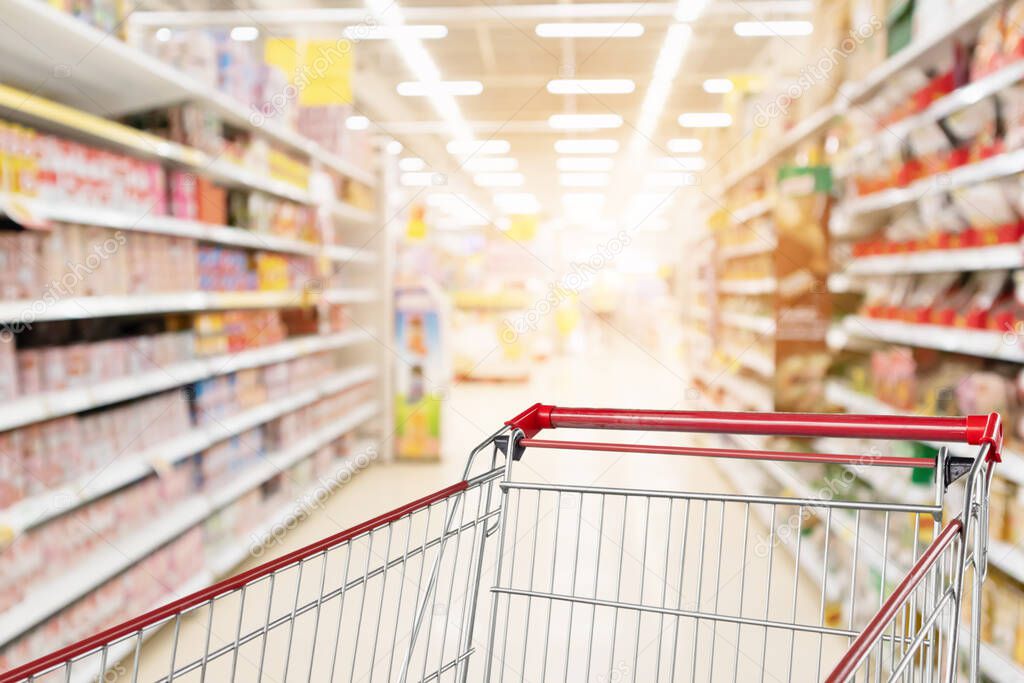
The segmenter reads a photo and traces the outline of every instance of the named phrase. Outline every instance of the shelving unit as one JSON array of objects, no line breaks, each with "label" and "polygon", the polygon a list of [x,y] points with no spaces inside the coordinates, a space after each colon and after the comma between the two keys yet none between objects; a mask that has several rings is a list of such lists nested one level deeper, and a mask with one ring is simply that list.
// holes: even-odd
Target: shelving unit
[{"label": "shelving unit", "polygon": [[[113,205],[82,205],[14,194],[8,186],[0,189],[0,217],[34,230],[61,231],[66,224],[127,233],[129,240],[154,235],[190,240],[203,245],[308,259],[315,275],[305,282],[292,279],[287,288],[238,291],[187,291],[0,301],[0,321],[8,329],[29,329],[53,321],[84,321],[254,309],[302,309],[316,314],[316,333],[290,337],[272,345],[195,358],[83,387],[23,396],[2,404],[0,431],[29,428],[47,421],[138,400],[209,379],[329,352],[337,369],[311,386],[269,398],[240,412],[189,428],[149,447],[126,451],[105,467],[34,494],[0,510],[0,567],[7,544],[85,506],[96,504],[217,445],[352,388],[372,384],[371,397],[300,440],[259,458],[221,485],[181,499],[175,506],[79,559],[58,575],[31,586],[15,605],[0,611],[1,650],[236,501],[351,433],[375,437],[358,448],[373,447],[382,459],[390,457],[387,440],[381,439],[391,415],[389,358],[379,340],[391,336],[390,244],[381,230],[389,181],[382,164],[360,167],[273,121],[254,121],[248,107],[68,14],[37,0],[3,0],[0,50],[0,117],[62,138],[158,164],[166,171],[185,171],[223,187],[316,208],[318,240],[292,238],[238,226],[191,220]],[[309,174],[321,176],[301,187],[264,171],[144,132],[107,118],[182,103],[193,103],[228,125],[308,163]],[[248,557],[253,539],[245,538],[219,549],[202,571],[171,593],[189,592],[224,575]],[[295,502],[289,502],[255,525],[253,538],[266,540],[275,527],[295,512]],[[291,491],[292,495],[311,495],[326,485],[318,480],[307,492]],[[345,306],[344,325],[335,322],[336,306]],[[361,185],[365,193],[348,193],[353,182]],[[374,209],[362,197],[375,193]],[[334,462],[338,471],[351,463]]]},{"label": "shelving unit", "polygon": [[[749,198],[762,195],[778,201],[769,179],[777,168],[794,160],[799,164],[833,161],[833,177],[842,178],[832,208],[829,230],[833,243],[863,237],[913,213],[917,200],[946,194],[992,180],[1005,180],[1024,173],[1024,151],[1014,148],[899,187],[852,197],[851,161],[875,152],[878,145],[892,146],[894,138],[907,142],[912,131],[941,121],[1024,80],[1024,60],[1009,60],[997,70],[932,101],[914,114],[877,126],[877,131],[843,150],[848,127],[831,125],[848,116],[872,116],[868,101],[910,69],[936,64],[955,41],[971,44],[983,22],[1002,6],[997,0],[957,4],[957,10],[907,45],[856,82],[843,84],[834,98],[772,140],[748,164],[729,170],[709,193],[735,226],[773,213],[774,205]],[[1017,242],[957,248],[926,250],[918,244],[893,244],[893,253],[851,258],[845,244],[835,244],[827,285],[839,320],[828,330],[827,343],[833,354],[865,354],[896,345],[923,348],[1024,366],[1024,352],[1014,331],[914,324],[847,313],[865,286],[882,277],[1024,269],[1024,247]],[[709,397],[723,409],[741,410],[758,409],[759,401],[751,399],[749,382],[776,380],[780,366],[734,342],[721,329],[735,328],[747,334],[781,336],[786,324],[767,315],[750,315],[758,306],[742,306],[742,313],[721,305],[722,298],[683,308],[691,349],[710,349],[694,361],[697,384],[714,384]],[[763,229],[755,229],[751,240],[737,245],[735,237],[716,251],[713,293],[725,297],[760,297],[778,289],[777,283],[756,279],[736,281],[722,279],[721,270],[733,260],[775,253],[784,248]],[[873,414],[904,413],[841,382],[831,381],[825,385],[825,403],[851,412]],[[797,473],[756,463],[721,468],[741,492],[756,491],[763,477],[742,474],[756,467],[782,486],[808,494]],[[982,644],[981,669],[993,681],[1024,680],[1024,668],[986,642]],[[888,472],[857,473],[878,495],[894,500],[910,500],[921,493],[908,484],[894,483]],[[990,544],[991,564],[1001,572],[1024,585],[1023,556],[998,539]],[[996,470],[997,476],[1024,487],[1024,454],[1009,446]],[[976,448],[953,444],[927,444],[934,447],[947,446],[954,454],[974,456]],[[800,560],[806,574],[814,578],[815,568]],[[685,250],[685,262],[698,257]],[[824,453],[837,448],[820,446]]]}]

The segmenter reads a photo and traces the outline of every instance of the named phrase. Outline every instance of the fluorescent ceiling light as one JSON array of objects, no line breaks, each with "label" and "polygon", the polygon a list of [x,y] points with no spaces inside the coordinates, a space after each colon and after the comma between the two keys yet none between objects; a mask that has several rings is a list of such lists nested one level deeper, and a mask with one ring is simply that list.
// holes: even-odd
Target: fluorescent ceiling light
[{"label": "fluorescent ceiling light", "polygon": [[548,121],[551,128],[562,130],[584,130],[610,128],[617,128],[621,126],[623,121],[622,117],[616,114],[556,114],[549,117]]},{"label": "fluorescent ceiling light", "polygon": [[400,181],[403,186],[410,187],[427,187],[441,184],[438,180],[444,177],[440,174],[429,172],[407,172],[401,174]]},{"label": "fluorescent ceiling light", "polygon": [[172,35],[172,30],[166,27],[162,27],[155,32],[155,37],[157,41],[162,42],[167,42],[171,39]]},{"label": "fluorescent ceiling light", "polygon": [[565,187],[603,187],[608,185],[610,181],[610,176],[606,173],[562,173],[560,176],[560,184]]},{"label": "fluorescent ceiling light", "polygon": [[[393,47],[397,50],[402,61],[414,80],[427,84],[434,84],[443,80],[439,68],[419,37],[407,35],[409,30],[400,5],[396,2],[380,0],[365,0],[366,7],[370,10],[376,26],[388,27],[389,30],[397,31],[401,38],[392,41]],[[455,98],[449,95],[441,93],[432,95],[428,99],[433,109],[447,125],[449,138],[455,140],[468,140],[473,138],[472,128],[463,115]]]},{"label": "fluorescent ceiling light", "polygon": [[613,159],[606,157],[565,157],[557,159],[557,167],[559,171],[578,172],[606,172],[611,170],[613,165]]},{"label": "fluorescent ceiling light", "polygon": [[742,37],[804,36],[809,35],[813,32],[813,24],[808,21],[745,21],[736,23],[734,27],[735,34]]},{"label": "fluorescent ceiling light", "polygon": [[635,81],[628,79],[556,79],[548,82],[547,89],[549,93],[556,94],[586,95],[591,94],[625,94],[632,93],[635,89]]},{"label": "fluorescent ceiling light", "polygon": [[705,161],[702,157],[696,156],[691,157],[662,157],[656,160],[655,167],[661,171],[685,171],[689,172],[696,171],[703,171],[706,165]]},{"label": "fluorescent ceiling light", "polygon": [[670,152],[677,154],[691,154],[700,152],[703,148],[702,141],[697,138],[674,138],[667,141],[667,145]]},{"label": "fluorescent ceiling light", "polygon": [[450,192],[433,192],[428,195],[426,199],[427,205],[436,208],[453,206],[466,203],[466,198],[459,194]]},{"label": "fluorescent ceiling light", "polygon": [[571,192],[563,195],[561,199],[563,206],[572,208],[594,206],[603,206],[606,201],[606,197],[604,193],[596,192]]},{"label": "fluorescent ceiling light", "polygon": [[479,81],[440,81],[433,83],[426,83],[415,81],[400,82],[396,88],[399,95],[409,97],[430,97],[440,95],[463,96],[471,96],[480,95],[483,91],[483,84]]},{"label": "fluorescent ceiling light", "polygon": [[630,38],[642,36],[644,32],[643,24],[632,22],[563,22],[561,23],[542,23],[535,26],[535,31],[538,36],[548,38]]},{"label": "fluorescent ceiling light", "polygon": [[674,20],[681,22],[689,22],[696,21],[700,16],[709,0],[678,0],[677,7],[674,14]]},{"label": "fluorescent ceiling light", "polygon": [[455,155],[498,154],[507,154],[510,149],[509,141],[492,139],[483,141],[473,140],[455,140],[448,142],[446,148],[449,153]]},{"label": "fluorescent ceiling light", "polygon": [[366,130],[369,126],[369,120],[364,116],[358,115],[348,116],[345,123],[347,129],[352,130]]},{"label": "fluorescent ceiling light", "polygon": [[524,184],[524,176],[520,173],[498,173],[478,173],[473,176],[474,183],[479,186],[484,187],[517,187]]},{"label": "fluorescent ceiling light", "polygon": [[427,166],[423,159],[416,157],[406,157],[401,159],[400,158],[398,165],[400,170],[406,172],[414,172],[421,171]]},{"label": "fluorescent ceiling light", "polygon": [[237,26],[231,29],[230,36],[232,40],[240,42],[248,42],[256,40],[259,36],[259,31],[257,27],[253,26]]},{"label": "fluorescent ceiling light", "polygon": [[614,139],[562,139],[556,141],[554,145],[555,151],[559,154],[613,154],[617,152],[620,144]]},{"label": "fluorescent ceiling light", "polygon": [[717,112],[694,112],[692,113],[683,113],[678,118],[679,125],[686,128],[717,128],[730,126],[732,122],[732,118],[730,114]]},{"label": "fluorescent ceiling light", "polygon": [[650,83],[641,106],[641,114],[633,140],[634,147],[644,144],[653,134],[657,126],[674,81],[678,72],[692,36],[692,31],[688,25],[677,24],[670,27],[659,52]]},{"label": "fluorescent ceiling light", "polygon": [[504,212],[510,214],[529,214],[536,213],[541,209],[540,204],[535,195],[531,193],[498,193],[494,195],[495,205]]},{"label": "fluorescent ceiling light", "polygon": [[448,34],[448,28],[443,25],[385,25],[369,26],[362,24],[344,28],[343,34],[346,39],[353,40],[398,40],[414,38],[423,40],[428,39],[438,39],[445,38]]},{"label": "fluorescent ceiling light", "polygon": [[706,79],[703,83],[703,88],[706,93],[715,94],[727,93],[732,91],[734,86],[733,82],[729,79],[725,78],[714,78],[710,79]]},{"label": "fluorescent ceiling light", "polygon": [[395,156],[399,154],[403,151],[404,147],[400,141],[396,140],[389,140],[386,146],[386,150],[388,154]]},{"label": "fluorescent ceiling light", "polygon": [[464,162],[463,169],[470,172],[504,172],[515,171],[519,168],[517,159],[510,157],[473,157]]},{"label": "fluorescent ceiling light", "polygon": [[655,232],[662,232],[668,230],[669,226],[668,219],[658,216],[643,221],[638,224],[637,228],[642,231]]},{"label": "fluorescent ceiling light", "polygon": [[693,186],[698,184],[698,180],[697,175],[692,173],[662,172],[658,173],[652,173],[647,175],[647,183],[650,185],[666,187],[676,187]]}]

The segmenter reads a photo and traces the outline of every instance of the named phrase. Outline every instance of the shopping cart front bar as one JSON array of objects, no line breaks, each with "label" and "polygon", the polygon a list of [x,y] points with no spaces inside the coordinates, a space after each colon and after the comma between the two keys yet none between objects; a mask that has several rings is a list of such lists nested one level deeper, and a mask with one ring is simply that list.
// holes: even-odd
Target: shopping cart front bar
[{"label": "shopping cart front bar", "polygon": [[[973,445],[990,444],[989,457],[996,461],[1000,459],[1003,435],[1000,416],[996,413],[955,417],[904,416],[843,414],[771,413],[708,411],[675,411],[607,409],[561,407],[537,403],[505,423],[522,432],[521,445],[548,448],[580,448],[582,442],[575,442],[576,446],[552,446],[555,442],[533,439],[537,434],[546,429],[585,429],[630,430],[798,437],[821,437],[946,442],[963,443]],[[644,446],[633,444],[620,444],[620,450],[644,450]],[[728,458],[727,451],[720,451],[717,455]],[[613,450],[606,444],[597,449]],[[889,465],[902,466],[906,464],[889,462]],[[673,454],[663,450],[649,452]]]}]

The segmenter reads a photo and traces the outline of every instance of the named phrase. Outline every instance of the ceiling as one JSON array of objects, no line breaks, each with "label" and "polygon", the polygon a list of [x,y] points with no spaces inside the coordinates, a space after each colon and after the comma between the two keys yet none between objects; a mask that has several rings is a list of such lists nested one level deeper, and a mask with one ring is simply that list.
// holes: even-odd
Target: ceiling
[{"label": "ceiling", "polygon": [[[606,192],[609,209],[624,209],[620,198],[639,192],[656,158],[668,156],[667,139],[701,134],[681,128],[676,120],[679,113],[722,111],[724,95],[703,92],[704,79],[756,74],[770,77],[780,70],[771,48],[779,39],[740,38],[732,31],[735,22],[774,19],[808,19],[813,3],[799,0],[724,0],[636,3],[601,2],[540,4],[503,0],[492,3],[478,0],[398,0],[407,24],[441,24],[449,28],[446,38],[421,41],[445,81],[479,81],[484,86],[481,95],[453,98],[476,139],[506,139],[526,181],[522,187],[481,190],[474,195],[485,204],[495,192],[527,192],[536,195],[546,216],[562,215],[562,195],[569,192]],[[394,91],[398,83],[416,79],[397,46],[388,40],[362,40],[357,46],[356,108],[365,111],[381,134],[403,142],[403,156],[423,157],[428,169],[444,175],[451,185],[473,186],[473,176],[461,166],[466,160],[443,151],[452,131],[427,97],[401,97]],[[618,139],[610,185],[605,188],[562,188],[553,142],[568,137]],[[655,126],[646,135],[638,130],[642,104],[676,10],[701,12]],[[244,11],[231,1],[189,2],[174,9],[205,10],[234,10],[234,17],[218,16],[220,23],[255,17],[272,33],[338,35],[345,23],[323,20],[287,23],[294,6],[284,2],[255,0]],[[534,31],[539,22],[637,22],[644,27],[640,37],[592,38],[542,38]],[[636,89],[630,94],[555,95],[545,89],[550,79],[632,79]],[[551,129],[548,117],[563,113],[620,115],[624,122],[618,129],[575,133]],[[329,6],[349,19],[381,0]]]}]

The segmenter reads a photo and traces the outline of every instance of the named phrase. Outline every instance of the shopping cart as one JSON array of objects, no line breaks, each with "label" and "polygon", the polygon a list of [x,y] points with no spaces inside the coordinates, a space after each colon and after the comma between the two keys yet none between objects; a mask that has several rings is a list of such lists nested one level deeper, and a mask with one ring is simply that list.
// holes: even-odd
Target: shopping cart
[{"label": "shopping cart", "polygon": [[[361,524],[209,587],[1,675],[0,682],[60,680],[486,681],[865,680],[951,680],[960,673],[977,679],[982,584],[986,571],[987,493],[1002,441],[999,416],[920,417],[601,410],[537,405],[515,417],[472,452],[462,481]],[[662,488],[552,484],[547,477],[572,470],[570,456],[539,458],[541,449],[588,452],[595,459],[623,453],[759,460],[767,467],[926,468],[934,471],[934,502],[859,502],[834,495],[796,497],[687,492],[685,482],[662,480]],[[875,454],[845,455],[738,448],[537,439],[540,431],[559,428],[728,434],[741,445],[755,435],[958,442],[980,446],[977,458],[952,455],[943,447],[935,460]],[[636,455],[635,475],[671,460]],[[942,519],[948,493],[960,496],[959,512]],[[903,566],[896,547],[911,546]]]}]

